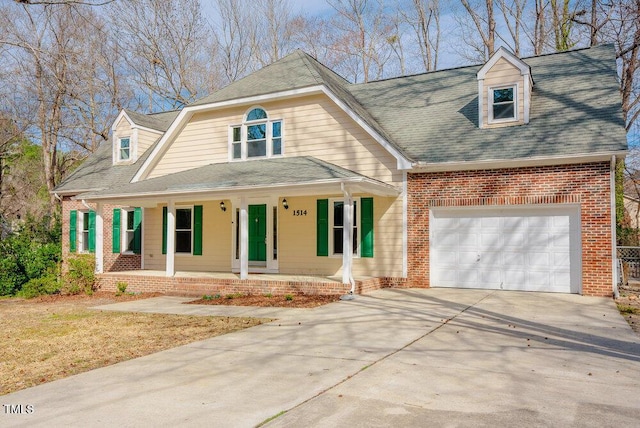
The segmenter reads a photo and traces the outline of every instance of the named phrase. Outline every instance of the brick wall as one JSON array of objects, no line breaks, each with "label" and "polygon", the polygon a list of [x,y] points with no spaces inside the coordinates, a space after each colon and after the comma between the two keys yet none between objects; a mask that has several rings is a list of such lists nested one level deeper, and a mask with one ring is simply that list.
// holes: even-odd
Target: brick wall
[{"label": "brick wall", "polygon": [[[207,294],[212,295],[218,294],[223,295],[234,293],[253,294],[263,294],[270,293],[274,295],[295,294],[301,293],[308,294],[340,295],[349,292],[350,286],[337,281],[333,282],[308,280],[302,281],[250,279],[246,280],[234,279],[223,279],[207,277],[173,277],[131,274],[106,273],[98,276],[98,285],[100,290],[109,291],[117,291],[117,284],[121,282],[127,284],[127,292],[159,292],[168,294],[200,296]],[[384,288],[405,286],[406,282],[403,278],[385,278],[369,278],[361,280],[356,280],[356,293],[361,294]]]},{"label": "brick wall", "polygon": [[610,173],[608,161],[588,164],[487,170],[408,174],[408,285],[414,287],[429,287],[429,207],[487,206],[579,203],[581,208],[582,270],[582,294],[598,296],[612,296],[612,250],[610,192]]},{"label": "brick wall", "polygon": [[[103,205],[103,220],[104,228],[103,232],[104,240],[104,271],[108,272],[128,270],[137,270],[141,269],[141,256],[134,254],[121,254],[112,252],[112,229],[113,209],[123,207],[112,205]],[[67,260],[70,254],[69,249],[69,223],[71,210],[86,211],[89,209],[80,201],[73,200],[69,197],[64,197],[62,205],[62,251],[63,261]],[[95,210],[96,204],[88,204],[91,208]]]}]

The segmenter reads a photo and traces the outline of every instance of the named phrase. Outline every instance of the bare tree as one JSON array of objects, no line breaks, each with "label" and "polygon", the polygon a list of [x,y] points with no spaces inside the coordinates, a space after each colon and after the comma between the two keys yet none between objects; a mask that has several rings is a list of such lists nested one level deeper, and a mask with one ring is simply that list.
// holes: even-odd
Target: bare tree
[{"label": "bare tree", "polygon": [[526,0],[498,0],[498,4],[501,11],[504,21],[512,40],[512,50],[516,56],[521,56],[521,38],[523,22],[523,16],[526,6]]},{"label": "bare tree", "polygon": [[411,9],[401,11],[403,18],[413,30],[415,36],[416,44],[419,48],[419,54],[425,71],[432,71],[437,69],[441,35],[440,20],[440,5],[439,0],[412,0]]},{"label": "bare tree", "polygon": [[471,4],[468,0],[460,0],[465,9],[472,21],[477,31],[482,40],[484,53],[483,58],[485,60],[489,58],[495,52],[496,34],[496,23],[494,9],[494,0],[484,0],[484,2]]},{"label": "bare tree", "polygon": [[297,28],[292,24],[295,18],[291,11],[292,9],[289,0],[257,0],[252,7],[254,16],[259,15],[261,19],[256,20],[256,28],[253,34],[255,47],[254,53],[260,65],[263,66],[273,63],[294,50],[293,37],[293,32]]},{"label": "bare tree", "polygon": [[252,60],[256,57],[255,52],[256,46],[255,42],[257,29],[256,22],[253,16],[253,5],[246,0],[216,0],[216,4],[220,23],[215,28],[215,42],[218,63],[222,69],[224,83],[230,83],[244,76],[255,68]]},{"label": "bare tree", "polygon": [[209,28],[203,16],[199,0],[130,0],[115,3],[111,11],[111,28],[116,33],[120,46],[122,56],[133,78],[142,90],[147,92],[150,111],[181,107],[213,89],[211,82],[211,62],[207,47],[210,37]]}]

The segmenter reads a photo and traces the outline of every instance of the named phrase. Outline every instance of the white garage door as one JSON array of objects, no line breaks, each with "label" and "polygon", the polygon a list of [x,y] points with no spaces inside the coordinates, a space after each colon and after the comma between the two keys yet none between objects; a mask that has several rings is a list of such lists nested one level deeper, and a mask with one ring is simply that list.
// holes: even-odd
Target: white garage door
[{"label": "white garage door", "polygon": [[576,293],[580,291],[581,264],[580,249],[580,223],[579,206],[564,206],[560,207],[510,208],[490,208],[432,209],[430,221],[430,277],[432,287],[455,287]]}]

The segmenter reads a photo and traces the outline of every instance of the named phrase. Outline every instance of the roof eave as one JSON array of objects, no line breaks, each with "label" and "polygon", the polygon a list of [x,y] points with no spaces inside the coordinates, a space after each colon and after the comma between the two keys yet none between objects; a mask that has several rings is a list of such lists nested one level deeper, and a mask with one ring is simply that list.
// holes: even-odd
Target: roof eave
[{"label": "roof eave", "polygon": [[492,159],[476,161],[434,162],[415,162],[409,172],[433,172],[456,171],[480,169],[493,169],[512,168],[536,166],[547,166],[605,161],[610,160],[612,156],[623,157],[629,152],[626,150],[583,154],[533,157],[514,159]]},{"label": "roof eave", "polygon": [[90,201],[127,201],[151,199],[172,200],[192,200],[202,197],[225,197],[237,196],[244,193],[249,193],[257,196],[278,193],[290,196],[317,194],[323,191],[336,194],[344,183],[352,192],[369,193],[381,196],[398,196],[402,191],[392,185],[364,177],[356,177],[354,178],[327,179],[304,182],[242,186],[231,186],[214,188],[192,189],[186,188],[134,193],[109,194],[105,195],[77,194],[74,199]]}]

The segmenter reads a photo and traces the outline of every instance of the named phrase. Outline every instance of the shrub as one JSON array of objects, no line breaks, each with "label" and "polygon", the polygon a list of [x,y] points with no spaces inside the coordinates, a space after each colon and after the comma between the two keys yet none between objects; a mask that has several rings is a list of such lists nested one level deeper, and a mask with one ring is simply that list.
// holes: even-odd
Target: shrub
[{"label": "shrub", "polygon": [[294,300],[294,296],[291,294],[286,294],[285,296],[285,300],[290,301]]},{"label": "shrub", "polygon": [[17,295],[28,299],[47,294],[54,294],[60,292],[60,286],[58,278],[55,272],[51,272],[41,277],[32,279],[27,282],[17,294]]},{"label": "shrub", "polygon": [[0,255],[0,295],[13,295],[28,279],[21,268],[15,255],[9,252],[2,252]]},{"label": "shrub", "polygon": [[125,293],[128,286],[129,285],[125,282],[119,282],[116,284],[118,292],[117,290],[116,295],[117,296],[121,295]]},{"label": "shrub", "polygon": [[95,289],[95,259],[93,255],[89,254],[82,254],[68,258],[68,271],[64,276],[63,286],[61,290],[64,294],[78,294],[82,292],[91,295]]}]

